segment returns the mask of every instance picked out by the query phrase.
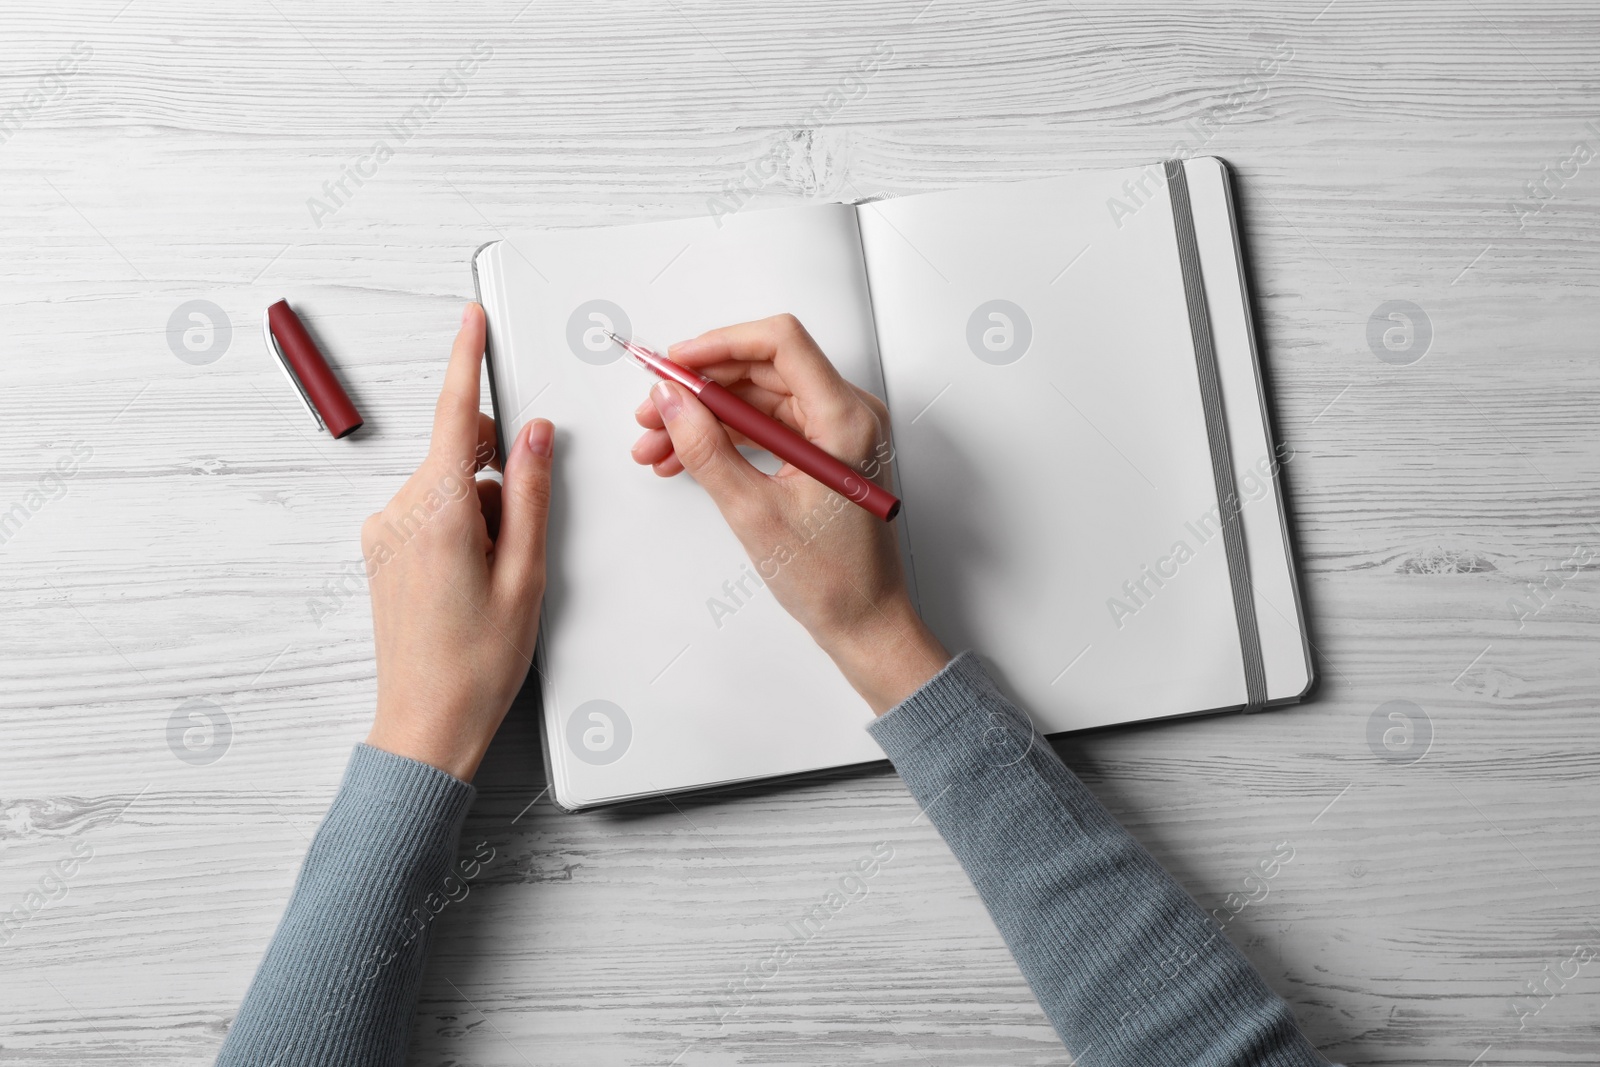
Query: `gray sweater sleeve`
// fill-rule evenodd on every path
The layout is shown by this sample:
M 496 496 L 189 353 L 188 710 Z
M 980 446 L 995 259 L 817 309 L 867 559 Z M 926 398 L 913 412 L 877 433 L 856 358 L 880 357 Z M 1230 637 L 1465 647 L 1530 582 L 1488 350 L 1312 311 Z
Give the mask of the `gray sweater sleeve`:
M 311 845 L 285 913 L 220 1051 L 218 1066 L 361 1067 L 402 1064 L 434 917 L 451 901 L 463 896 L 477 861 L 454 862 L 461 826 L 476 791 L 439 769 L 362 744 L 355 749 L 342 784 Z
M 1198 1067 L 1299 1067 L 1323 1062 L 1295 1028 L 1289 1011 L 1166 872 L 1108 814 L 992 684 L 970 652 L 958 658 L 901 705 L 871 725 L 871 731 L 970 876 L 1044 1009 L 1080 1067 L 1191 1065 Z M 434 915 L 466 892 L 476 861 L 451 865 L 473 787 L 426 765 L 360 745 L 304 863 L 293 896 L 218 1056 L 218 1066 L 345 1067 L 402 1064 Z
M 1079 1066 L 1162 1065 L 1299 1067 L 1326 1063 L 1299 1032 L 1286 1005 L 1165 870 L 1121 827 L 1036 733 L 1027 718 L 996 689 L 973 654 L 965 652 L 911 697 L 868 727 L 967 872 L 1044 1010 Z

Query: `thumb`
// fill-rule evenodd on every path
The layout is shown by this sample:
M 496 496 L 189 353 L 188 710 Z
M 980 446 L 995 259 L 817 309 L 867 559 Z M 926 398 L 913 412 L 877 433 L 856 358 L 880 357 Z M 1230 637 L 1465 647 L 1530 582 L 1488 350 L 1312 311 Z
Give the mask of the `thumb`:
M 495 554 L 496 581 L 520 599 L 527 597 L 535 601 L 542 595 L 545 576 L 546 533 L 551 494 L 551 475 L 554 428 L 548 420 L 536 419 L 531 421 L 517 437 L 505 465 L 500 525 Z
M 708 493 L 726 517 L 730 517 L 760 497 L 768 478 L 739 453 L 721 422 L 688 390 L 676 382 L 662 381 L 652 389 L 651 398 L 662 417 L 664 426 L 672 441 L 674 452 L 683 466 Z

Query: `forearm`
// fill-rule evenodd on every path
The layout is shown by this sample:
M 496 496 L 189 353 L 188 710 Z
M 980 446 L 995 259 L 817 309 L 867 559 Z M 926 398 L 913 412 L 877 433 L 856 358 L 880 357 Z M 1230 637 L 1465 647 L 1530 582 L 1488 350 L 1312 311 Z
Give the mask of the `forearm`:
M 1085 1064 L 1309 1065 L 1325 1062 L 1299 1033 L 1286 1006 L 1183 890 L 1113 818 L 992 684 L 973 655 L 968 652 L 869 728 L 973 881 L 1041 1005 L 1076 1061 Z
M 453 867 L 462 822 L 475 793 L 472 787 L 435 768 L 361 744 L 354 751 L 343 782 L 309 850 L 290 901 L 216 1061 L 220 1067 L 277 1063 L 307 1067 L 402 1064 L 434 916 L 451 900 L 463 894 L 472 871 Z

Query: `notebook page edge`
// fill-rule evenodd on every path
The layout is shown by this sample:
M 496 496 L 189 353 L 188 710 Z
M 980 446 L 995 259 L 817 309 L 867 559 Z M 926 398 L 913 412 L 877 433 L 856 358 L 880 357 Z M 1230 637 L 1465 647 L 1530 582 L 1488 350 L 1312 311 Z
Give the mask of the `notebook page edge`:
M 1220 157 L 1202 156 L 1186 160 L 1202 261 L 1206 301 L 1212 317 L 1229 430 L 1230 448 L 1237 478 L 1266 462 L 1271 477 L 1261 478 L 1273 502 L 1270 510 L 1245 500 L 1240 514 L 1248 544 L 1253 595 L 1261 632 L 1280 631 L 1286 621 L 1295 629 L 1299 656 L 1291 659 L 1280 640 L 1264 651 L 1268 678 L 1267 707 L 1299 702 L 1315 686 L 1316 675 L 1295 555 L 1286 514 L 1276 439 L 1261 369 L 1259 341 L 1255 331 L 1241 236 L 1238 229 L 1231 169 Z M 1259 567 L 1264 561 L 1272 565 L 1269 573 Z
M 509 358 L 495 359 L 495 321 L 502 320 L 504 293 L 500 286 L 498 265 L 504 246 L 504 240 L 492 240 L 479 246 L 470 259 L 476 299 L 485 308 L 486 326 L 485 360 L 490 386 L 491 405 L 496 423 L 497 444 L 501 455 L 506 455 L 505 426 L 500 398 L 504 396 L 511 398 L 510 411 L 514 413 L 522 404 L 516 389 L 514 371 Z M 531 665 L 539 678 L 540 756 L 552 802 L 560 809 L 570 813 L 579 810 L 579 806 L 551 758 L 550 748 L 544 741 L 552 728 L 549 710 L 554 705 L 549 698 L 545 666 L 544 627 L 542 614 Z M 497 380 L 508 374 L 513 376 L 504 383 Z

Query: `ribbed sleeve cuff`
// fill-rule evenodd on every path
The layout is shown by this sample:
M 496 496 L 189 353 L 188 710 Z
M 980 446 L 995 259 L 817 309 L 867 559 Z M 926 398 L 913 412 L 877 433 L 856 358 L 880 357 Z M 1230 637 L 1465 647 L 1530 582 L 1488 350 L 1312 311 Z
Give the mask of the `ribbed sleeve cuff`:
M 475 796 L 475 787 L 433 766 L 362 743 L 355 746 L 335 803 L 335 808 L 355 807 L 368 817 L 412 826 L 419 829 L 432 825 L 452 826 L 463 819 Z
M 966 650 L 950 661 L 943 669 L 903 702 L 867 726 L 869 732 L 892 761 L 898 764 L 930 744 L 937 744 L 951 733 L 981 731 L 979 725 L 973 721 L 974 709 L 1008 705 L 985 672 L 977 655 Z

